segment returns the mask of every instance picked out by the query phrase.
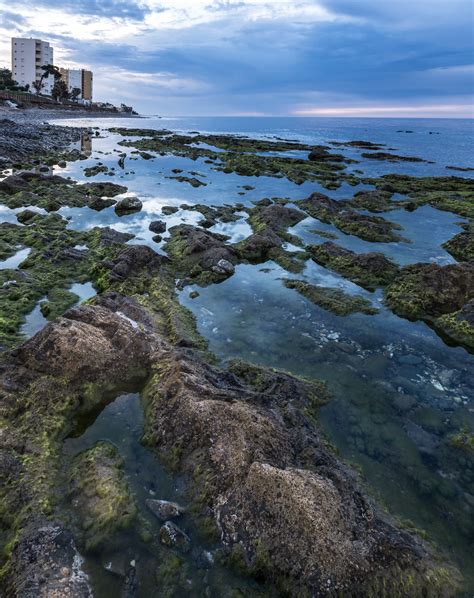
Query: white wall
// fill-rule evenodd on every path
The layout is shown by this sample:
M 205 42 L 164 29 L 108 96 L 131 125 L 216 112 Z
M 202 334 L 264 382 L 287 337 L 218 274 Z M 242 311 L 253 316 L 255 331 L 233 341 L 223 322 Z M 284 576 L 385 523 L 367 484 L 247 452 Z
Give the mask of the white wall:
M 12 67 L 13 79 L 17 81 L 20 85 L 30 85 L 30 89 L 34 92 L 32 85 L 33 82 L 40 79 L 43 73 L 41 66 L 48 64 L 54 64 L 53 60 L 53 49 L 48 42 L 43 42 L 42 40 L 27 38 L 12 38 Z M 44 86 L 41 93 L 50 95 L 54 84 L 54 77 L 50 76 L 43 80 Z

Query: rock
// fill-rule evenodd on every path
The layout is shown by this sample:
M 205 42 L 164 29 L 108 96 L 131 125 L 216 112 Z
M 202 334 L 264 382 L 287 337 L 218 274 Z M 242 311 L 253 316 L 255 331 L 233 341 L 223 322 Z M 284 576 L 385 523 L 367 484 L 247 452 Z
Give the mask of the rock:
M 179 176 L 176 176 L 172 177 L 168 177 L 174 179 L 180 182 L 185 182 L 189 183 L 192 187 L 197 188 L 202 186 L 206 186 L 207 184 L 194 177 Z
M 199 292 L 197 291 L 192 291 L 189 293 L 189 297 L 192 299 L 194 299 L 200 296 Z
M 139 212 L 142 208 L 143 204 L 138 198 L 134 197 L 127 197 L 118 201 L 115 205 L 115 211 L 117 214 L 119 216 L 136 212 Z
M 179 211 L 179 208 L 175 206 L 163 206 L 161 209 L 162 213 L 165 215 L 171 215 Z
M 312 259 L 317 263 L 333 269 L 337 272 L 368 290 L 372 290 L 379 286 L 384 286 L 388 284 L 395 278 L 399 271 L 398 266 L 383 254 L 374 252 L 359 254 L 344 248 L 332 242 L 326 242 L 320 245 L 307 246 L 307 249 L 311 255 Z
M 171 521 L 167 521 L 160 529 L 160 542 L 165 545 L 171 548 L 177 548 L 186 553 L 190 550 L 191 541 L 187 534 L 180 529 L 176 524 Z
M 361 156 L 367 159 L 386 160 L 394 162 L 428 162 L 422 158 L 411 156 L 404 156 L 392 154 L 385 152 L 371 152 L 369 153 L 362 153 Z
M 32 370 L 66 378 L 70 381 L 87 380 L 93 378 L 102 379 L 107 378 L 126 379 L 134 370 L 136 375 L 143 371 L 149 361 L 151 347 L 147 336 L 132 318 L 123 317 L 101 306 L 82 305 L 71 309 L 63 316 L 50 323 L 33 337 L 18 347 L 14 352 L 16 360 Z M 127 302 L 120 304 L 122 314 L 127 312 Z M 128 304 L 135 308 L 133 301 L 129 299 Z
M 61 159 L 58 163 L 58 167 L 62 168 L 66 168 L 67 166 L 67 165 L 66 161 L 62 160 Z
M 263 261 L 267 259 L 271 250 L 282 246 L 283 240 L 274 232 L 270 228 L 261 233 L 254 233 L 239 243 L 236 246 L 242 258 L 250 261 Z
M 70 477 L 70 493 L 72 505 L 78 516 L 81 523 L 86 551 L 92 550 L 109 543 L 116 532 L 130 527 L 137 514 L 137 507 L 131 495 L 123 470 L 123 461 L 116 448 L 112 443 L 102 441 L 76 456 L 73 462 Z
M 158 220 L 154 221 L 152 221 L 149 226 L 149 230 L 157 234 L 164 233 L 166 230 L 166 223 L 162 221 Z
M 71 532 L 58 522 L 46 520 L 39 520 L 31 523 L 21 532 L 12 554 L 12 560 L 13 566 L 8 575 L 7 582 L 8 592 L 4 595 L 31 597 L 57 597 L 92 598 L 92 591 L 87 574 L 82 569 L 83 560 L 78 552 Z
M 239 362 L 224 371 L 198 361 L 190 354 L 161 356 L 160 375 L 149 384 L 146 392 L 149 421 L 147 440 L 164 454 L 174 455 L 174 467 L 193 478 L 190 489 L 203 505 L 204 512 L 213 513 L 217 529 L 228 551 L 235 552 L 243 566 L 268 579 L 283 579 L 293 595 L 326 595 L 328 579 L 332 588 L 341 595 L 368 594 L 382 582 L 387 595 L 395 595 L 403 584 L 405 595 L 413 595 L 436 588 L 437 565 L 428 554 L 430 549 L 407 532 L 400 530 L 366 496 L 350 471 L 329 452 L 305 413 L 325 398 L 324 388 L 319 384 L 312 385 L 284 374 Z
M 161 256 L 148 246 L 144 245 L 130 245 L 118 253 L 113 260 L 103 263 L 110 270 L 109 279 L 112 281 L 121 281 L 125 279 L 144 268 L 151 270 L 159 268 L 167 259 Z
M 181 276 L 203 279 L 212 275 L 219 276 L 232 274 L 233 270 L 228 264 L 235 265 L 238 261 L 238 255 L 235 249 L 226 243 L 227 237 L 190 225 L 182 224 L 169 229 L 170 237 L 166 242 L 165 249 Z M 222 260 L 227 263 L 220 266 L 216 266 Z
M 345 161 L 344 156 L 337 154 L 332 154 L 328 152 L 328 148 L 324 146 L 315 146 L 311 151 L 308 157 L 308 160 L 313 161 L 325 161 L 340 162 Z
M 460 310 L 468 301 L 474 297 L 474 262 L 456 264 L 449 264 L 444 266 L 434 263 L 423 263 L 413 264 L 402 268 L 399 274 L 387 288 L 385 292 L 385 303 L 398 315 L 415 319 L 421 319 L 434 318 Z
M 152 240 L 156 243 L 160 243 L 162 240 L 163 239 L 162 236 L 158 234 L 159 235 L 154 235 L 152 238 Z
M 23 224 L 31 223 L 31 220 L 35 218 L 38 214 L 39 213 L 32 210 L 28 209 L 17 213 L 17 221 Z
M 309 198 L 297 202 L 308 214 L 326 224 L 332 224 L 344 233 L 354 235 L 368 241 L 379 242 L 391 242 L 405 240 L 394 231 L 402 229 L 400 225 L 390 222 L 379 216 L 372 216 L 360 213 L 351 208 L 355 200 L 351 202 L 334 200 L 320 193 L 313 193 Z
M 306 215 L 302 212 L 294 208 L 289 208 L 276 204 L 254 208 L 249 211 L 249 221 L 255 233 L 261 233 L 266 227 L 277 233 L 283 231 L 292 226 L 305 219 Z
M 185 509 L 178 504 L 177 503 L 164 500 L 150 499 L 146 499 L 146 505 L 155 516 L 162 521 L 166 521 L 177 518 L 185 512 Z
M 212 270 L 217 273 L 230 276 L 231 275 L 235 272 L 235 268 L 233 264 L 229 261 L 225 259 L 220 259 L 217 263 L 217 264 L 212 267 Z

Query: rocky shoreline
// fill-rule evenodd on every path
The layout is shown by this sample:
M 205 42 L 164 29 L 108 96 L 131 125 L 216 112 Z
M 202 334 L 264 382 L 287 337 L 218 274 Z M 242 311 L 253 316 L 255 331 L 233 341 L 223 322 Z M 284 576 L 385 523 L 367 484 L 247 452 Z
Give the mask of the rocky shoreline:
M 432 201 L 446 207 L 430 181 L 374 183 L 378 190 L 369 196 L 358 195 L 346 206 L 318 193 L 290 208 L 284 201 L 266 200 L 246 210 L 253 234 L 237 244 L 202 227 L 183 224 L 170 229 L 163 256 L 145 245 L 125 245 L 131 236 L 105 228 L 82 232 L 66 229 L 66 221 L 54 212 L 64 205 L 87 206 L 97 210 L 115 204 L 115 196 L 127 189 L 113 183 L 76 184 L 71 180 L 41 172 L 41 167 L 81 158 L 67 149 L 80 132 L 71 128 L 0 121 L 0 149 L 4 169 L 16 168 L 0 182 L 1 203 L 16 207 L 39 206 L 46 214 L 18 212 L 19 224 L 0 224 L 0 250 L 6 259 L 22 244 L 32 252 L 14 275 L 9 270 L 3 283 L 2 316 L 15 314 L 1 329 L 0 398 L 2 429 L 0 440 L 2 586 L 7 596 L 93 596 L 93 588 L 81 566 L 81 555 L 114 538 L 121 529 L 139 527 L 141 522 L 113 447 L 101 444 L 78 459 L 66 480 L 62 474 L 62 444 L 85 417 L 102 409 L 126 388 L 142 391 L 145 419 L 144 442 L 170 470 L 184 476 L 197 520 L 209 526 L 219 540 L 220 558 L 229 566 L 263 581 L 271 595 L 455 596 L 462 582 L 458 571 L 416 534 L 403 529 L 368 496 L 356 474 L 340 461 L 322 435 L 317 422 L 317 409 L 330 399 L 323 383 L 240 362 L 217 367 L 189 312 L 178 303 L 175 283 L 208 285 L 231 277 L 238 263 L 273 260 L 297 274 L 308 259 L 322 263 L 368 289 L 384 287 L 388 304 L 403 317 L 423 319 L 462 345 L 472 348 L 474 265 L 468 261 L 448 266 L 424 265 L 402 268 L 379 253 L 356 254 L 333 243 L 303 247 L 297 255 L 285 249 L 284 242 L 300 242 L 286 231 L 306 217 L 306 211 L 364 238 L 392 240 L 396 228 L 380 216 L 359 217 L 360 202 L 384 212 L 397 184 L 409 185 L 410 202 Z M 303 148 L 298 144 L 281 143 L 282 149 L 311 150 L 310 159 L 261 158 L 251 152 L 269 151 L 267 143 L 205 135 L 200 140 L 226 151 L 216 168 L 240 173 L 252 169 L 299 179 L 322 180 L 331 189 L 341 178 L 352 181 L 326 147 Z M 141 151 L 175 152 L 217 161 L 208 149 L 190 147 L 187 137 L 160 132 L 146 139 L 125 142 Z M 28 341 L 19 343 L 22 318 L 46 294 L 51 322 Z M 287 282 L 303 294 L 335 310 L 372 309 L 361 298 L 349 304 L 346 297 Z M 76 300 L 66 294 L 72 281 L 92 280 L 99 294 L 86 305 L 69 308 Z M 232 220 L 242 205 L 223 209 L 194 206 L 210 221 Z M 465 214 L 466 183 L 459 181 L 460 196 L 450 198 L 450 208 Z M 70 493 L 75 516 L 66 519 L 57 498 Z M 126 573 L 123 595 L 134 596 L 137 589 L 133 570 Z M 163 531 L 172 547 L 186 541 L 172 525 Z

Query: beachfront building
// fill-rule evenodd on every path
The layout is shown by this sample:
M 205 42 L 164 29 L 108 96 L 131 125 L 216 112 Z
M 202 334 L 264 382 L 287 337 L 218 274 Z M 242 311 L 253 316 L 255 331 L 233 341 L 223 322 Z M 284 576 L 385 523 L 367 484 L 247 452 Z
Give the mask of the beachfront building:
M 49 43 L 39 39 L 27 38 L 12 38 L 11 42 L 12 58 L 12 70 L 13 78 L 19 85 L 23 86 L 30 85 L 30 91 L 34 92 L 33 83 L 40 80 L 44 72 L 41 67 L 45 65 L 53 65 L 53 48 Z M 50 96 L 54 85 L 54 77 L 50 75 L 43 79 L 43 86 L 40 93 Z
M 92 101 L 93 91 L 93 75 L 91 71 L 83 69 L 72 69 L 60 68 L 61 77 L 65 82 L 70 93 L 72 93 L 74 89 L 79 89 L 80 93 L 77 97 L 77 99 L 87 102 Z

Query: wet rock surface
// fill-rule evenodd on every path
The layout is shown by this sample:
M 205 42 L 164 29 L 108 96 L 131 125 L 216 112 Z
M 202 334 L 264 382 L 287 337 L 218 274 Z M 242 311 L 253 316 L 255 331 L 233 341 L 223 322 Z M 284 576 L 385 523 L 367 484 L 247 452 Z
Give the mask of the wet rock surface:
M 392 281 L 398 273 L 399 269 L 397 265 L 383 254 L 372 252 L 364 254 L 358 254 L 347 249 L 343 248 L 332 242 L 327 242 L 323 244 L 312 246 L 308 248 L 312 258 L 315 262 L 324 266 L 332 269 L 353 281 L 366 289 L 371 290 L 379 286 L 384 286 Z
M 138 212 L 142 209 L 143 205 L 139 199 L 135 197 L 127 197 L 118 201 L 115 206 L 115 211 L 119 216 L 133 213 Z
M 322 222 L 329 224 L 334 224 L 338 229 L 347 234 L 352 234 L 368 241 L 381 242 L 392 242 L 404 240 L 396 231 L 401 230 L 401 226 L 395 223 L 390 222 L 379 216 L 372 216 L 359 213 L 352 209 L 351 204 L 354 205 L 354 201 L 349 202 L 334 200 L 320 193 L 314 193 L 308 199 L 297 202 L 300 207 L 306 211 L 313 217 L 318 219 Z M 374 200 L 374 196 L 371 196 L 370 202 Z M 379 203 L 377 198 L 376 202 Z
M 137 514 L 137 508 L 128 486 L 123 470 L 123 461 L 117 450 L 111 443 L 101 442 L 75 457 L 70 476 L 70 499 L 73 507 L 77 513 L 80 523 L 80 529 L 79 533 L 83 535 L 82 543 L 87 551 L 96 549 L 105 543 L 110 544 L 113 534 L 118 530 L 129 528 Z
M 82 560 L 75 545 L 73 534 L 59 523 L 46 520 L 41 520 L 29 525 L 24 531 L 21 539 L 15 548 L 12 558 L 14 565 L 14 571 L 11 576 L 8 588 L 9 595 L 30 597 L 45 596 L 56 598 L 92 598 L 93 594 L 88 577 L 82 569 Z
M 326 590 L 328 582 L 338 591 L 378 587 L 379 582 L 398 591 L 398 584 L 405 584 L 407 592 L 416 588 L 425 575 L 427 550 L 411 536 L 395 528 L 364 496 L 353 477 L 328 451 L 304 414 L 303 405 L 316 405 L 325 398 L 323 390 L 285 376 L 238 364 L 233 370 L 238 378 L 196 361 L 190 354 L 167 355 L 161 357 L 158 373 L 150 383 L 146 394 L 150 417 L 147 424 L 146 441 L 178 456 L 178 467 L 193 475 L 196 500 L 214 510 L 217 524 L 231 553 L 239 556 L 249 569 L 287 583 L 294 594 L 306 587 L 317 593 Z

